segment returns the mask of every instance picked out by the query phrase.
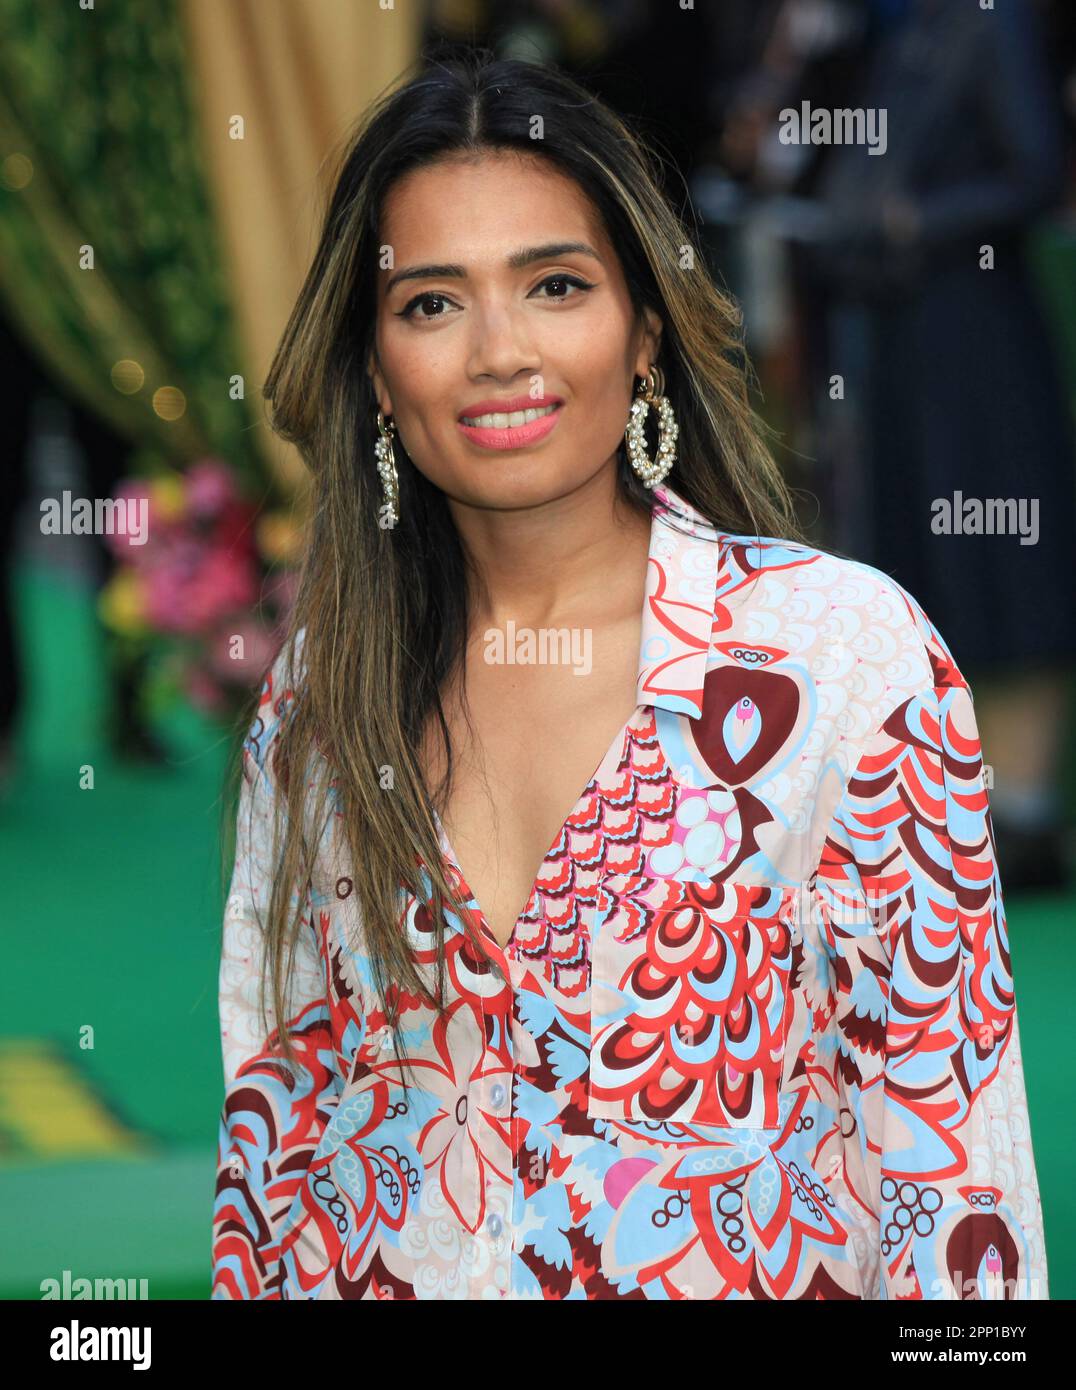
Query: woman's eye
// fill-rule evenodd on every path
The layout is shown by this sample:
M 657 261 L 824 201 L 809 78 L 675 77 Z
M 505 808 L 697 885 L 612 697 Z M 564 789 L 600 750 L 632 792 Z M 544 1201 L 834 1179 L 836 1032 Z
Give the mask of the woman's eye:
M 450 304 L 451 302 L 446 295 L 436 292 L 425 292 L 414 297 L 402 310 L 398 311 L 398 316 L 408 319 L 416 318 L 415 310 L 422 306 L 423 312 L 417 316 L 418 321 L 429 321 L 434 318 L 444 316 L 443 311 L 427 312 L 428 306 Z M 551 286 L 571 287 L 581 291 L 587 291 L 594 288 L 593 284 L 578 277 L 566 274 L 557 274 L 546 277 L 535 289 L 532 294 Z M 563 300 L 574 296 L 566 292 L 544 296 L 556 300 Z
M 577 277 L 564 274 L 558 274 L 545 278 L 536 289 L 540 289 L 546 286 L 557 284 L 571 286 L 584 291 L 594 288 L 592 284 Z M 565 294 L 559 294 L 550 297 L 557 299 L 564 299 L 572 296 Z
M 446 296 L 432 292 L 426 292 L 414 297 L 399 313 L 399 317 L 410 318 L 414 317 L 414 310 L 421 305 L 425 306 L 433 302 L 448 303 Z M 428 316 L 424 313 L 420 318 L 444 316 L 441 313 L 436 313 Z

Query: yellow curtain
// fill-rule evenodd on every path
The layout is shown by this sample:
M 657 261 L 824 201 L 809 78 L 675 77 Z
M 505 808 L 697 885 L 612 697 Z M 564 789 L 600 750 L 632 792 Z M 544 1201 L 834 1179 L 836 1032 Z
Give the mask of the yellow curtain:
M 419 0 L 397 0 L 387 9 L 371 0 L 181 0 L 193 63 L 192 81 L 228 282 L 247 369 L 247 397 L 260 399 L 261 384 L 315 248 L 319 217 L 328 196 L 327 171 L 352 125 L 372 99 L 397 80 L 417 55 L 424 9 Z M 297 452 L 274 436 L 264 418 L 264 402 L 254 408 L 260 422 L 258 443 L 277 476 L 289 489 L 304 490 L 306 474 Z M 235 116 L 243 117 L 243 140 L 229 136 Z

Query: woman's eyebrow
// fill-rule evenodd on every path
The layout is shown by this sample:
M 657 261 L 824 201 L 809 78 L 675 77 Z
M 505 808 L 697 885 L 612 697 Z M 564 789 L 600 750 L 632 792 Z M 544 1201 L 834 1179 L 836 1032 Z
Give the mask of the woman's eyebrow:
M 589 256 L 601 263 L 601 259 L 593 248 L 586 243 L 574 241 L 551 243 L 522 249 L 510 255 L 506 263 L 509 269 L 517 270 L 537 261 L 556 258 L 573 253 Z M 458 264 L 432 264 L 423 266 L 410 267 L 393 274 L 385 285 L 385 294 L 389 293 L 397 283 L 407 280 L 429 278 L 466 278 L 466 268 Z

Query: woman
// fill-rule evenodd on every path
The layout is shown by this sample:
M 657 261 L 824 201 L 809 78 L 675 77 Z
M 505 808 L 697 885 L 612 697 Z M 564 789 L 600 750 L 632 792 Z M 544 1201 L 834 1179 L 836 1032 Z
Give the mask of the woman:
M 312 527 L 290 640 L 268 674 L 247 740 L 220 980 L 225 1079 L 214 1248 L 214 1295 L 223 1298 L 1046 1298 L 1046 1267 L 1006 937 L 971 697 L 942 640 L 914 600 L 883 573 L 805 545 L 748 403 L 735 308 L 716 289 L 658 188 L 652 162 L 616 117 L 559 74 L 524 63 L 480 60 L 434 67 L 375 106 L 340 170 L 317 253 L 265 385 L 277 430 L 302 448 L 316 481 Z

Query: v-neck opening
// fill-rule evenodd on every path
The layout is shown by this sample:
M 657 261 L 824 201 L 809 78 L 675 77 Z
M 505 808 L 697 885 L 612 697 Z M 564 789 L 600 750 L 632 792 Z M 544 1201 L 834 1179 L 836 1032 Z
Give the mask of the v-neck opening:
M 507 954 L 515 941 L 518 928 L 538 890 L 542 870 L 565 833 L 567 826 L 587 797 L 596 778 L 611 756 L 616 753 L 618 765 L 622 759 L 629 732 L 634 725 L 641 707 L 637 704 L 610 743 L 552 838 L 541 859 L 527 897 L 516 917 L 508 937 L 502 946 L 488 922 L 485 911 L 471 887 L 437 810 L 433 807 L 433 817 L 439 833 L 442 851 L 458 876 L 465 898 L 477 908 L 477 918 L 480 926 L 497 950 Z
M 559 826 L 542 857 L 527 896 L 503 945 L 498 941 L 469 882 L 436 808 L 431 808 L 445 862 L 454 870 L 466 900 L 475 905 L 479 926 L 499 954 L 508 954 L 517 940 L 520 924 L 538 890 L 542 870 L 587 796 L 596 777 L 612 754 L 623 757 L 629 731 L 636 725 L 640 711 L 658 706 L 682 716 L 700 717 L 706 662 L 712 638 L 716 581 L 728 533 L 719 530 L 665 483 L 656 486 L 651 511 L 650 543 L 647 560 L 636 688 L 637 702 Z M 690 566 L 678 557 L 690 540 L 716 541 L 716 550 L 709 567 Z M 714 582 L 714 592 L 702 595 L 706 601 L 702 607 L 680 588 L 689 578 L 696 587 L 701 577 Z M 651 584 L 651 566 L 658 565 L 659 578 Z

